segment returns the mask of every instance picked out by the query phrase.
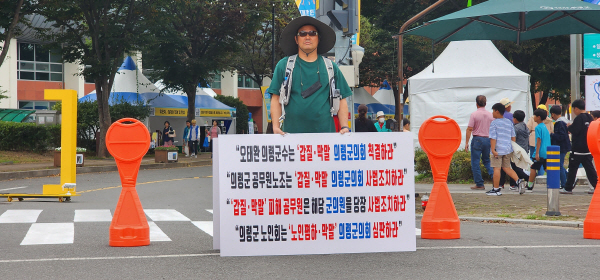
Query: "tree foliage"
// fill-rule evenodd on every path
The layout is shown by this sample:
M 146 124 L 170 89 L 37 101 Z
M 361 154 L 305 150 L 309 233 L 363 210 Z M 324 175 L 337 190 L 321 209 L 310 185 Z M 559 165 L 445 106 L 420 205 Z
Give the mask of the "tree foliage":
M 29 22 L 26 16 L 36 11 L 38 1 L 22 0 L 0 0 L 0 42 L 3 42 L 0 46 L 0 67 L 8 54 L 8 52 L 12 38 L 21 34 L 22 28 L 28 26 Z
M 263 0 L 257 2 L 254 8 L 250 12 L 256 13 L 259 18 L 260 23 L 258 29 L 239 41 L 240 50 L 232 60 L 232 66 L 239 74 L 248 76 L 259 85 L 262 85 L 264 77 L 270 76 L 273 71 L 272 67 L 273 53 L 273 33 L 275 38 L 275 64 L 285 56 L 279 45 L 279 39 L 283 30 L 292 19 L 301 15 L 293 1 L 277 1 Z M 275 13 L 275 26 L 273 27 L 273 9 Z
M 437 0 L 400 0 L 396 1 L 380 0 L 362 0 L 361 13 L 364 18 L 361 23 L 361 44 L 365 49 L 365 56 L 360 66 L 362 85 L 378 86 L 386 78 L 394 87 L 394 92 L 397 93 L 398 74 L 397 69 L 397 40 L 392 38 L 404 23 L 435 2 Z M 568 35 L 552 37 L 526 41 L 518 45 L 512 42 L 494 42 L 499 50 L 519 69 L 531 75 L 531 82 L 532 102 L 535 102 L 534 93 L 541 91 L 543 104 L 547 98 L 557 99 L 563 104 L 570 104 L 569 45 Z M 433 61 L 432 52 L 436 56 L 440 54 L 447 44 L 439 44 L 433 47 L 429 39 L 417 36 L 404 36 L 403 53 L 403 64 L 404 79 L 420 72 Z M 413 28 L 425 22 L 450 13 L 466 8 L 467 0 L 453 0 L 447 2 L 408 28 Z M 473 0 L 473 6 L 486 0 Z
M 397 61 L 397 40 L 391 37 L 397 35 L 402 25 L 410 19 L 437 1 L 438 0 L 399 0 L 395 1 L 383 0 L 361 0 L 361 16 L 365 19 L 361 19 L 361 37 L 360 44 L 365 50 L 363 61 L 360 65 L 361 79 L 361 84 L 375 86 L 380 85 L 383 79 L 387 79 L 396 88 L 398 82 Z M 403 70 L 405 79 L 421 71 L 432 62 L 432 45 L 429 39 L 416 36 L 404 36 L 403 53 Z M 467 0 L 450 0 L 412 25 L 408 29 L 416 27 L 422 23 L 467 7 Z M 441 44 L 434 47 L 433 52 L 438 56 L 447 44 Z M 484 0 L 474 0 L 473 5 L 486 1 Z
M 106 133 L 111 123 L 111 119 L 108 102 L 116 73 L 123 60 L 124 54 L 139 48 L 150 35 L 147 28 L 145 19 L 153 17 L 156 11 L 153 7 L 155 1 L 147 0 L 107 0 L 103 1 L 91 0 L 41 0 L 42 7 L 41 12 L 49 21 L 54 22 L 54 28 L 58 28 L 61 32 L 45 31 L 45 38 L 53 42 L 51 46 L 62 50 L 63 60 L 67 62 L 76 62 L 86 66 L 81 73 L 86 79 L 94 81 L 98 100 L 98 113 L 100 133 L 99 137 L 100 145 L 98 156 L 105 158 L 108 154 L 105 141 Z
M 26 27 L 30 24 L 26 17 L 28 15 L 35 11 L 37 7 L 37 1 L 13 0 L 0 0 L 0 66 L 2 65 L 8 53 L 12 39 L 22 33 L 22 27 Z M 7 92 L 0 88 L 0 100 L 9 97 L 3 94 Z
M 236 134 L 241 134 L 248 133 L 248 121 L 249 111 L 246 105 L 238 98 L 230 96 L 217 95 L 215 98 L 217 100 L 228 106 L 236 108 Z
M 570 104 L 570 41 L 568 35 L 564 35 L 525 41 L 518 45 L 512 42 L 500 41 L 494 43 L 503 54 L 514 66 L 522 71 L 531 75 L 530 81 L 531 91 L 532 108 L 536 109 L 535 92 L 541 92 L 542 94 L 539 104 L 546 104 L 549 97 L 558 100 L 562 105 Z
M 84 101 L 78 103 L 77 110 L 77 125 L 78 145 L 86 148 L 89 150 L 95 150 L 96 138 L 100 128 L 98 105 L 98 101 Z M 111 123 L 123 118 L 134 118 L 142 121 L 149 117 L 150 113 L 148 106 L 142 102 L 130 103 L 123 100 L 113 105 L 109 106 L 111 118 Z M 60 102 L 57 102 L 55 107 L 52 108 L 60 110 Z
M 248 11 L 255 1 L 240 1 L 236 2 L 228 1 L 199 0 L 195 1 L 179 0 L 169 1 L 157 1 L 159 8 L 159 12 L 156 17 L 150 19 L 152 23 L 151 33 L 155 34 L 155 40 L 146 46 L 145 55 L 145 63 L 156 71 L 156 77 L 162 79 L 167 89 L 183 90 L 188 96 L 188 119 L 195 118 L 195 105 L 196 89 L 199 83 L 205 84 L 217 73 L 229 68 L 232 58 L 239 47 L 238 41 L 255 32 L 260 22 L 257 14 Z

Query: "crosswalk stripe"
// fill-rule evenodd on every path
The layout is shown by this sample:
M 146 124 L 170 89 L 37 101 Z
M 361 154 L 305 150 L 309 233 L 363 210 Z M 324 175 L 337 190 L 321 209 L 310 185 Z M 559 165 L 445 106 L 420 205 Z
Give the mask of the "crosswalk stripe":
M 150 240 L 151 242 L 164 241 L 173 241 L 153 222 L 148 222 L 150 229 Z
M 191 221 L 191 220 L 179 212 L 173 209 L 146 209 L 144 210 L 146 214 L 153 221 Z
M 213 236 L 213 222 L 211 221 L 193 221 L 192 223 L 197 227 L 211 236 Z
M 43 210 L 6 210 L 0 217 L 0 223 L 34 223 L 37 221 L 38 217 Z
M 111 213 L 109 209 L 87 209 L 83 210 L 75 210 L 74 222 L 108 222 L 112 221 L 112 217 Z
M 22 241 L 20 245 L 33 245 L 56 244 L 72 244 L 74 240 L 74 223 L 33 223 Z

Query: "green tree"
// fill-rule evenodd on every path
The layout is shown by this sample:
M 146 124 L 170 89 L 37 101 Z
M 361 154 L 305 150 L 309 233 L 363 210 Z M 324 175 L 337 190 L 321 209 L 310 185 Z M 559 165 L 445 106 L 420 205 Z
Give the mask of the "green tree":
M 398 99 L 399 88 L 397 46 L 397 40 L 391 37 L 397 35 L 402 25 L 410 19 L 437 1 L 438 0 L 398 0 L 394 1 L 384 0 L 361 0 L 361 18 L 360 45 L 366 50 L 360 67 L 360 81 L 362 85 L 379 86 L 383 80 L 387 79 L 392 87 L 396 99 Z M 440 54 L 447 44 L 432 45 L 429 39 L 416 36 L 403 36 L 403 80 L 421 71 L 432 62 L 432 52 L 436 55 Z M 468 0 L 449 0 L 409 28 L 413 28 L 422 23 L 467 7 Z M 472 0 L 474 5 L 486 0 Z M 403 99 L 407 98 L 408 91 L 404 91 Z
M 531 75 L 530 82 L 530 87 L 532 104 L 532 108 L 536 109 L 535 92 L 542 92 L 539 104 L 546 104 L 548 97 L 557 100 L 564 105 L 570 104 L 570 40 L 568 35 L 564 35 L 525 41 L 518 45 L 512 42 L 502 41 L 495 42 L 496 46 L 513 65 L 522 71 Z
M 226 105 L 236 108 L 236 134 L 243 134 L 248 132 L 248 121 L 249 111 L 247 107 L 239 98 L 235 98 L 231 96 L 218 95 L 214 98 Z
M 0 0 L 0 42 L 3 42 L 0 46 L 0 66 L 2 65 L 8 53 L 11 41 L 14 37 L 19 35 L 22 31 L 22 26 L 28 26 L 29 22 L 25 16 L 32 13 L 37 8 L 37 1 L 13 0 Z M 4 95 L 5 91 L 0 89 L 0 100 L 9 97 Z
M 82 102 L 78 102 L 77 113 L 77 124 L 78 145 L 83 146 L 90 150 L 95 150 L 95 146 L 97 135 L 100 129 L 99 113 L 97 101 L 84 101 Z M 130 103 L 123 100 L 119 100 L 121 101 L 109 107 L 111 118 L 111 123 L 123 118 L 133 118 L 144 121 L 150 114 L 149 107 L 142 102 Z M 53 110 L 61 110 L 61 103 L 58 101 Z
M 145 63 L 156 72 L 156 77 L 161 78 L 167 89 L 183 90 L 186 94 L 188 99 L 188 119 L 195 118 L 195 105 L 196 89 L 199 83 L 206 84 L 214 74 L 230 68 L 232 58 L 239 49 L 239 41 L 249 35 L 257 32 L 260 22 L 259 15 L 247 11 L 259 3 L 255 1 L 220 1 L 202 0 L 194 1 L 180 0 L 168 1 L 157 1 L 159 13 L 151 19 L 153 26 L 150 33 L 156 34 L 155 40 L 147 46 L 145 54 Z
M 361 84 L 378 86 L 386 77 L 394 87 L 394 91 L 397 95 L 397 40 L 391 38 L 397 34 L 402 24 L 435 2 L 437 0 L 400 0 L 396 1 L 378 0 L 362 0 L 361 13 L 365 18 L 361 27 L 361 44 L 365 49 L 365 56 L 360 66 L 361 72 Z M 494 42 L 503 55 L 520 70 L 531 75 L 531 85 L 532 103 L 535 103 L 534 93 L 542 91 L 542 104 L 549 98 L 557 99 L 563 104 L 570 104 L 569 45 L 568 36 L 558 36 L 526 41 L 517 46 L 514 42 L 502 41 Z M 440 54 L 447 44 L 432 45 L 429 39 L 417 36 L 404 36 L 403 57 L 404 64 L 403 69 L 405 79 L 421 71 L 433 61 L 432 53 L 435 57 Z M 422 23 L 467 7 L 467 0 L 449 0 L 437 9 L 424 17 L 408 29 L 413 28 Z M 473 6 L 486 0 L 473 0 Z
M 67 62 L 76 62 L 86 66 L 81 74 L 89 80 L 94 80 L 98 100 L 99 136 L 99 147 L 98 156 L 103 157 L 108 156 L 105 140 L 107 130 L 111 124 L 111 117 L 108 102 L 116 73 L 123 60 L 124 54 L 128 52 L 137 50 L 149 36 L 146 18 L 155 17 L 154 1 L 148 0 L 107 0 L 103 1 L 93 0 L 44 0 L 41 12 L 49 21 L 54 22 L 53 26 L 60 29 L 60 32 L 52 32 L 47 29 L 44 37 L 52 42 L 51 47 L 61 49 L 63 60 Z
M 257 4 L 253 9 L 248 11 L 256 13 L 259 18 L 260 24 L 257 30 L 247 36 L 239 41 L 240 50 L 232 61 L 232 66 L 238 73 L 249 77 L 259 85 L 262 85 L 264 77 L 271 76 L 273 71 L 272 67 L 273 53 L 273 31 L 275 39 L 275 64 L 285 56 L 279 46 L 278 41 L 285 26 L 294 18 L 300 16 L 299 10 L 293 1 L 281 0 L 276 1 L 264 0 Z M 275 26 L 273 29 L 273 7 L 275 12 Z

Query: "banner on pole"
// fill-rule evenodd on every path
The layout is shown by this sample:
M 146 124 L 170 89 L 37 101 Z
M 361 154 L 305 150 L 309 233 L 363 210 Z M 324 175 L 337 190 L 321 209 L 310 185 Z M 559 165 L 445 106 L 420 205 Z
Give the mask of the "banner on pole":
M 585 92 L 586 110 L 589 111 L 600 110 L 600 75 L 589 75 L 585 77 Z
M 222 256 L 281 255 L 416 251 L 414 187 L 414 156 L 412 135 L 407 133 L 352 133 L 348 135 L 331 134 L 246 135 L 224 135 L 219 138 L 217 155 L 221 160 L 216 162 L 219 166 L 213 170 L 213 179 L 218 181 L 215 185 L 215 226 L 219 224 L 219 230 L 214 231 L 220 243 L 214 246 L 220 248 Z

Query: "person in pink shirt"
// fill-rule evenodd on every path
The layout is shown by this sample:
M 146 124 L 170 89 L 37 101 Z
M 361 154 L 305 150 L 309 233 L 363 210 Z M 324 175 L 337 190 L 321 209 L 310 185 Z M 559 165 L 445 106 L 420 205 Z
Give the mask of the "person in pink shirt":
M 466 132 L 465 151 L 469 151 L 469 141 L 472 134 L 473 138 L 471 145 L 471 167 L 475 184 L 477 184 L 470 189 L 477 190 L 485 190 L 484 183 L 480 168 L 480 160 L 483 161 L 484 166 L 487 170 L 489 175 L 493 177 L 493 170 L 490 164 L 490 150 L 491 146 L 490 142 L 489 133 L 490 124 L 494 119 L 491 112 L 487 111 L 485 108 L 487 102 L 486 97 L 482 95 L 477 95 L 476 100 L 477 110 L 471 114 Z
M 212 159 L 213 145 L 213 139 L 219 138 L 218 137 L 218 135 L 221 134 L 221 130 L 219 126 L 218 128 L 217 121 L 213 121 L 213 126 L 209 129 L 210 141 L 210 145 L 211 157 Z

